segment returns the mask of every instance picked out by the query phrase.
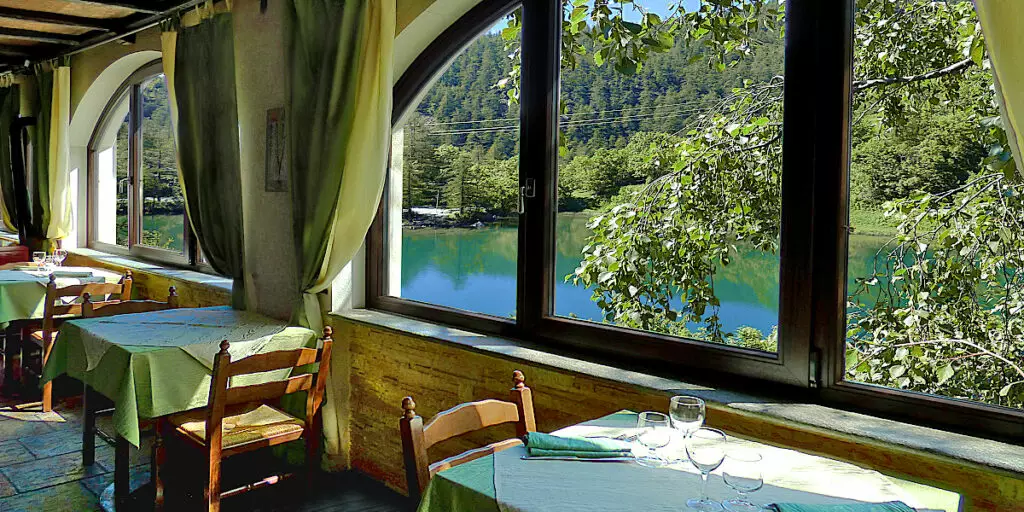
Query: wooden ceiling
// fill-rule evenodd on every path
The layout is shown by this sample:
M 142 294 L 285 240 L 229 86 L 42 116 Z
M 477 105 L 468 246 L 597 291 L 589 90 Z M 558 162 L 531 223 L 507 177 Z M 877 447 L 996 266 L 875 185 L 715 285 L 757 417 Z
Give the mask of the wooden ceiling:
M 22 67 L 26 60 L 34 62 L 52 58 L 108 41 L 124 38 L 130 42 L 130 34 L 157 22 L 172 11 L 202 3 L 198 0 L 0 0 L 0 72 Z

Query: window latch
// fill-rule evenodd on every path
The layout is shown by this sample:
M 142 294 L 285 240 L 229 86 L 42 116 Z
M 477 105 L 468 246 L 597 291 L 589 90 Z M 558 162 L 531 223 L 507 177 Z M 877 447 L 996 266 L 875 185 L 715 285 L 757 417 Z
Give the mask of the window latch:
M 536 183 L 534 178 L 526 178 L 524 181 L 524 185 L 520 187 L 518 214 L 525 214 L 525 200 L 529 198 L 534 198 L 536 195 Z

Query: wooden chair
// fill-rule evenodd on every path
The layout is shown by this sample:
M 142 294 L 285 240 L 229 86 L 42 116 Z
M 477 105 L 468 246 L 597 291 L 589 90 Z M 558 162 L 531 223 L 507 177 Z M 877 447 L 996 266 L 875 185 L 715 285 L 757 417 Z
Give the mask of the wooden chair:
M 402 405 L 404 412 L 400 422 L 400 428 L 409 493 L 412 498 L 418 501 L 433 475 L 441 471 L 521 444 L 527 433 L 536 431 L 536 427 L 531 390 L 525 386 L 525 376 L 517 369 L 513 374 L 513 387 L 510 391 L 510 402 L 491 399 L 461 404 L 436 415 L 425 426 L 421 417 L 415 414 L 415 404 L 412 397 L 404 397 Z M 426 451 L 439 442 L 492 426 L 506 423 L 515 423 L 516 438 L 497 442 L 453 456 L 431 464 Z
M 169 286 L 167 301 L 163 302 L 152 300 L 134 300 L 95 302 L 91 302 L 91 294 L 85 292 L 82 308 L 82 318 L 88 318 L 101 317 L 175 309 L 179 307 L 179 302 L 175 286 Z
M 166 461 L 165 439 L 171 435 L 203 451 L 207 464 L 207 483 L 204 495 L 209 512 L 219 511 L 221 499 L 280 482 L 291 474 L 274 475 L 258 482 L 227 491 L 221 492 L 221 460 L 227 457 L 304 438 L 306 446 L 306 462 L 310 481 L 319 464 L 319 446 L 322 421 L 320 409 L 329 372 L 332 344 L 332 328 L 325 327 L 320 348 L 276 351 L 251 356 L 232 362 L 228 352 L 229 344 L 224 340 L 215 358 L 208 405 L 203 408 L 158 419 L 156 441 L 154 447 L 152 480 L 154 484 L 156 509 L 162 510 L 164 503 L 164 480 L 160 469 Z M 316 363 L 318 367 L 315 372 L 292 376 L 285 380 L 245 386 L 229 386 L 229 377 L 299 367 Z M 266 403 L 298 391 L 307 391 L 305 418 L 297 418 Z
M 60 325 L 66 320 L 81 317 L 85 305 L 84 296 L 105 297 L 118 296 L 117 302 L 130 299 L 132 284 L 132 272 L 127 270 L 125 275 L 119 283 L 89 283 L 58 287 L 55 274 L 50 274 L 45 297 L 43 318 L 40 325 L 29 324 L 22 331 L 22 337 L 35 344 L 40 350 L 39 376 L 47 361 Z M 42 408 L 44 412 L 52 411 L 52 381 L 43 385 L 42 396 Z M 114 301 L 104 301 L 103 306 Z

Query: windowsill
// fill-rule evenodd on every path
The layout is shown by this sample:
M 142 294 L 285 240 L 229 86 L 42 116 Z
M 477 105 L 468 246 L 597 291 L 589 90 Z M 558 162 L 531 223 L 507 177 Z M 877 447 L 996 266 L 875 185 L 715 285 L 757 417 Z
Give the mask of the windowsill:
M 77 248 L 69 250 L 71 254 L 94 260 L 111 265 L 161 276 L 171 279 L 183 281 L 198 285 L 221 289 L 230 293 L 232 286 L 232 280 L 221 276 L 185 269 L 179 269 L 133 258 L 127 256 L 111 254 L 87 248 Z
M 538 348 L 526 342 L 474 333 L 442 325 L 374 310 L 356 309 L 332 313 L 351 321 L 415 336 L 439 343 L 455 344 L 467 350 L 508 358 L 563 371 L 578 373 L 623 384 L 676 394 L 682 393 L 697 396 L 738 413 L 755 415 L 792 424 L 804 430 L 819 430 L 888 445 L 893 448 L 929 453 L 1000 472 L 1009 472 L 1013 477 L 1024 479 L 1024 447 L 1006 443 L 914 425 L 814 404 L 768 399 L 743 393 L 706 387 L 558 355 Z

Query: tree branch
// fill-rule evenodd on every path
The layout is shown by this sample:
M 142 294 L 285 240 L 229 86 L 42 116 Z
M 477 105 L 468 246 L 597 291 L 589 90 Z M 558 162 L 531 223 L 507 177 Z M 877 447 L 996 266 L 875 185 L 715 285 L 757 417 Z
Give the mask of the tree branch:
M 970 57 L 944 68 L 939 69 L 916 75 L 891 77 L 860 80 L 853 82 L 853 91 L 858 92 L 875 87 L 888 85 L 909 83 L 927 80 L 944 76 L 962 73 L 967 69 L 974 65 L 974 61 Z

